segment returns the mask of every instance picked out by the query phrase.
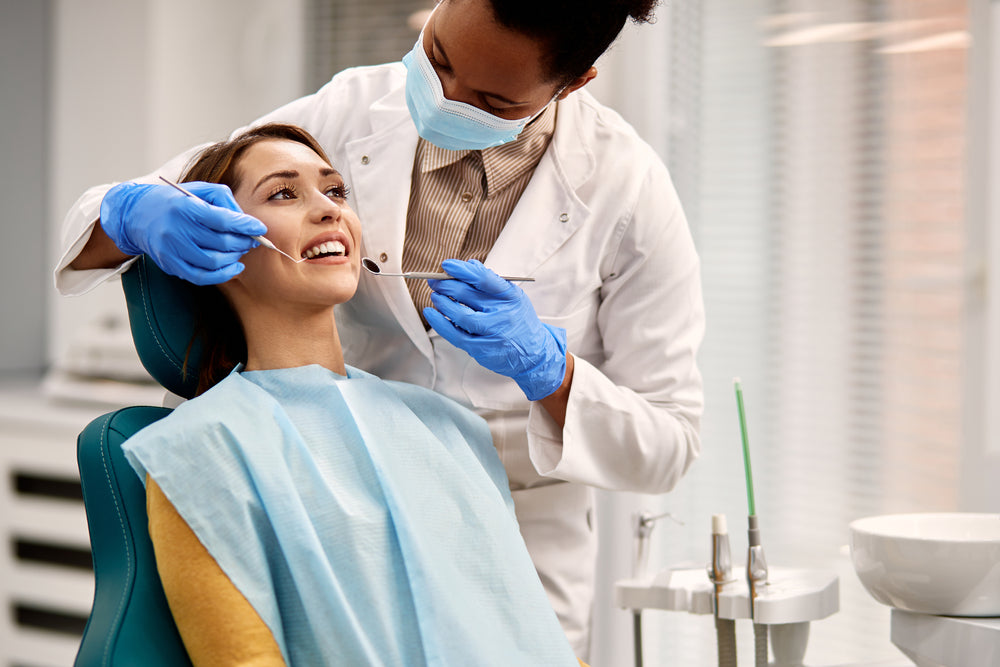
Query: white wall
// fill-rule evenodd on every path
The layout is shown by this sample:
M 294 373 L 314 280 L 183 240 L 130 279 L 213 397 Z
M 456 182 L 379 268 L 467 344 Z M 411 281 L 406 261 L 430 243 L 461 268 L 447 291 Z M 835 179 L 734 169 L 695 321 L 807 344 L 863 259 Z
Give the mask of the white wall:
M 970 52 L 970 75 L 969 144 L 966 175 L 968 188 L 966 219 L 970 241 L 967 248 L 968 264 L 975 268 L 967 278 L 972 286 L 966 312 L 968 333 L 965 340 L 967 401 L 965 406 L 963 428 L 964 457 L 961 504 L 964 511 L 1000 512 L 1000 487 L 995 483 L 1000 475 L 1000 410 L 995 409 L 1000 397 L 1000 0 L 973 0 L 970 4 L 972 39 L 973 48 Z
M 46 179 L 45 150 L 47 118 L 44 111 L 48 96 L 48 25 L 50 1 L 24 2 L 20 0 L 1 0 L 0 5 L 0 101 L 0 178 L 5 194 L 0 211 L 0 317 L 3 323 L 0 338 L 0 374 L 39 374 L 44 364 L 44 304 L 46 268 L 43 260 L 46 216 Z
M 56 0 L 54 8 L 49 210 L 52 228 L 49 267 L 59 258 L 59 227 L 66 210 L 89 185 L 122 180 L 151 171 L 169 157 L 196 143 L 224 138 L 231 130 L 303 94 L 304 68 L 304 0 L 87 0 Z M 124 319 L 124 304 L 118 283 L 104 285 L 86 296 L 69 299 L 55 295 L 51 288 L 49 360 L 58 361 L 77 332 L 89 323 L 110 318 Z

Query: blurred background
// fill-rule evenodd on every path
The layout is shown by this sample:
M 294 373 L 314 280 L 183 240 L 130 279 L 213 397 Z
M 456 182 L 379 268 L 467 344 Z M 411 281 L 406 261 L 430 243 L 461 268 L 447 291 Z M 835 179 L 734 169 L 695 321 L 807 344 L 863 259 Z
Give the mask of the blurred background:
M 840 575 L 840 613 L 812 625 L 807 665 L 840 665 L 900 658 L 889 640 L 889 610 L 873 601 L 858 583 L 847 552 L 848 524 L 855 518 L 893 512 L 1000 510 L 1000 286 L 1000 2 L 983 0 L 671 0 L 658 7 L 655 25 L 630 26 L 598 65 L 599 75 L 588 89 L 630 121 L 669 165 L 701 254 L 709 328 L 700 356 L 706 392 L 702 456 L 676 490 L 664 496 L 600 494 L 601 553 L 592 666 L 631 665 L 631 613 L 614 608 L 613 582 L 632 574 L 633 512 L 671 513 L 653 530 L 649 569 L 709 561 L 711 515 L 727 514 L 737 562 L 742 559 L 746 499 L 733 378 L 740 376 L 745 393 L 758 512 L 770 564 L 834 570 Z M 412 47 L 430 0 L 0 0 L 0 182 L 6 190 L 0 222 L 0 665 L 39 667 L 71 664 L 93 594 L 86 525 L 76 481 L 75 437 L 88 420 L 119 405 L 162 400 L 133 353 L 119 283 L 108 284 L 83 297 L 60 298 L 51 285 L 63 215 L 87 186 L 144 174 L 194 143 L 223 138 L 234 128 L 318 87 L 344 67 L 397 60 Z M 647 665 L 712 665 L 716 656 L 711 617 L 647 611 L 643 616 Z M 737 624 L 742 663 L 752 664 L 750 624 Z

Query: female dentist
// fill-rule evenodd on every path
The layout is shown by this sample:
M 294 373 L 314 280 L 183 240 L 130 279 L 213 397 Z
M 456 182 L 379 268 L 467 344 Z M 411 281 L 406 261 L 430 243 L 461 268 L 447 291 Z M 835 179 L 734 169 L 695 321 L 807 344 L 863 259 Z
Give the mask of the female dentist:
M 366 226 L 363 250 L 387 271 L 444 269 L 458 280 L 428 282 L 364 275 L 354 299 L 338 308 L 337 323 L 347 362 L 377 375 L 426 386 L 471 407 L 486 419 L 510 482 L 522 534 L 553 605 L 578 657 L 588 655 L 596 544 L 591 487 L 653 493 L 670 491 L 700 452 L 701 379 L 695 358 L 705 329 L 699 263 L 683 212 L 664 165 L 628 124 L 582 89 L 597 74 L 593 64 L 615 39 L 627 20 L 649 21 L 656 0 L 441 0 L 404 62 L 345 70 L 314 94 L 288 104 L 253 123 L 282 122 L 300 125 L 316 136 L 350 184 L 354 208 Z M 210 206 L 158 183 L 157 175 L 177 178 L 197 146 L 142 179 L 88 190 L 71 209 L 64 224 L 65 253 L 56 268 L 56 285 L 63 294 L 79 294 L 129 267 L 134 256 L 146 253 L 166 271 L 200 284 L 221 283 L 244 269 L 238 259 L 267 231 L 262 223 L 241 213 L 227 188 L 208 184 L 190 186 Z M 497 277 L 493 272 L 535 277 L 521 289 Z

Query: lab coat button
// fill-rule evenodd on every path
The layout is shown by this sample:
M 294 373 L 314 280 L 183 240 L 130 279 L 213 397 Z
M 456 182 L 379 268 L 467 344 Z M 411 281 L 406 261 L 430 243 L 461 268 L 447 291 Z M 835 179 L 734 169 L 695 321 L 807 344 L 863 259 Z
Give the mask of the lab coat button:
M 568 221 L 569 220 L 569 216 L 567 213 L 563 213 L 559 216 L 559 220 L 564 223 Z
M 379 259 L 381 263 L 385 263 L 388 259 L 388 254 L 384 252 L 379 255 Z
M 364 155 L 361 159 L 361 165 L 365 165 L 369 164 L 370 160 L 368 156 Z

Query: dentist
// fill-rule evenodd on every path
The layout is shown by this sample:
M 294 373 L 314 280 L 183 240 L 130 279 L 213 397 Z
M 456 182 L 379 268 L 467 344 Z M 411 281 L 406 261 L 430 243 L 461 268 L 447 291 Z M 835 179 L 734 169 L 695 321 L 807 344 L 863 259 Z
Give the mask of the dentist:
M 578 657 L 588 656 L 596 545 L 592 487 L 651 493 L 669 492 L 698 455 L 702 388 L 695 357 L 705 329 L 699 263 L 683 211 L 662 161 L 628 124 L 582 89 L 598 73 L 593 65 L 629 20 L 650 21 L 657 0 L 441 0 L 403 62 L 345 70 L 316 92 L 255 121 L 299 124 L 319 139 L 351 189 L 352 205 L 366 227 L 362 250 L 391 272 L 443 269 L 458 280 L 424 282 L 364 275 L 354 299 L 338 307 L 337 322 L 346 362 L 382 377 L 427 386 L 476 410 L 487 422 L 509 479 L 521 531 L 549 597 Z M 157 183 L 156 175 L 177 178 L 197 146 L 147 176 L 128 183 L 91 188 L 73 205 L 64 224 L 64 254 L 56 269 L 56 285 L 63 294 L 78 294 L 127 269 L 136 255 L 147 254 L 166 271 L 200 284 L 222 283 L 244 269 L 239 257 L 258 243 L 249 237 L 268 232 L 261 222 L 242 213 L 224 185 L 191 185 L 201 202 Z M 521 288 L 499 278 L 494 272 L 536 277 Z

